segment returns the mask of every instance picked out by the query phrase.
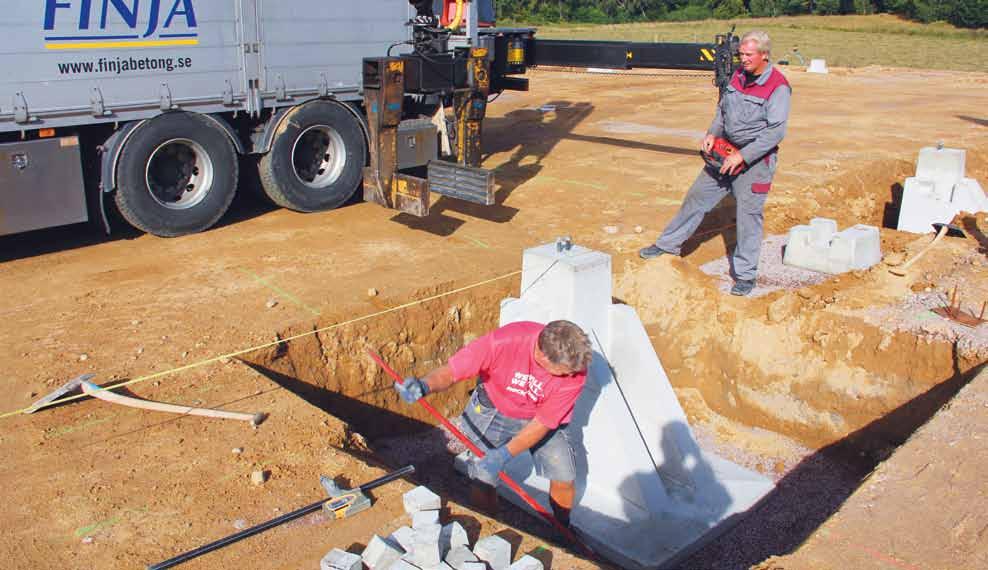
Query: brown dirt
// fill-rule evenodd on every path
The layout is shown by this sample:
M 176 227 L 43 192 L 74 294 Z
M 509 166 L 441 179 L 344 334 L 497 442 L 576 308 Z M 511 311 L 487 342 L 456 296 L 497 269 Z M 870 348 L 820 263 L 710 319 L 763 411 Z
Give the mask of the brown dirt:
M 617 296 L 638 310 L 704 446 L 775 477 L 780 491 L 736 530 L 692 559 L 690 567 L 742 568 L 793 551 L 834 513 L 870 471 L 965 385 L 986 354 L 958 337 L 900 327 L 876 311 L 955 283 L 985 283 L 984 214 L 970 240 L 944 242 L 904 278 L 891 276 L 885 266 L 750 300 L 725 297 L 698 267 L 723 256 L 732 241 L 732 208 L 727 203 L 708 217 L 684 258 L 643 263 L 633 255 L 669 221 L 699 165 L 695 134 L 705 129 L 715 95 L 706 81 L 539 73 L 529 93 L 503 95 L 486 123 L 486 166 L 497 170 L 500 204 L 487 209 L 440 200 L 432 217 L 419 221 L 364 203 L 317 215 L 302 215 L 244 202 L 219 229 L 172 241 L 123 233 L 110 240 L 78 227 L 0 239 L 0 314 L 4 318 L 5 410 L 18 410 L 80 372 L 95 372 L 101 384 L 166 371 L 518 271 L 521 249 L 564 235 L 614 256 Z M 143 398 L 272 414 L 257 431 L 241 423 L 165 416 L 87 400 L 0 420 L 1 479 L 8 515 L 0 521 L 0 551 L 10 567 L 112 568 L 141 566 L 233 532 L 238 519 L 254 524 L 318 499 L 320 472 L 359 484 L 408 457 L 426 458 L 419 478 L 440 489 L 478 533 L 521 528 L 522 552 L 545 544 L 556 568 L 591 568 L 554 543 L 544 527 L 509 511 L 498 522 L 463 508 L 462 482 L 448 473 L 429 420 L 398 402 L 362 350 L 377 349 L 402 373 L 423 372 L 496 323 L 498 300 L 517 291 L 517 276 L 245 355 L 134 384 L 128 390 Z M 841 226 L 886 221 L 920 146 L 938 141 L 968 149 L 968 175 L 988 182 L 988 132 L 979 122 L 988 75 L 869 69 L 827 76 L 790 73 L 796 96 L 791 128 L 767 211 L 768 233 L 779 234 L 815 216 L 834 217 Z M 329 548 L 355 548 L 403 523 L 399 495 L 411 482 L 381 487 L 375 508 L 349 521 L 329 524 L 315 516 L 212 554 L 187 567 L 312 568 Z M 915 567 L 937 567 L 943 552 L 963 552 L 935 528 L 919 528 Z M 882 230 L 885 253 L 915 253 L 930 237 Z M 422 432 L 422 450 L 396 449 L 392 435 Z M 968 488 L 939 509 L 985 502 Z M 446 414 L 456 413 L 463 389 L 436 402 Z M 254 487 L 248 477 L 255 468 L 271 471 L 270 482 Z M 895 511 L 887 509 L 869 528 L 884 529 Z M 829 567 L 845 567 L 835 552 Z

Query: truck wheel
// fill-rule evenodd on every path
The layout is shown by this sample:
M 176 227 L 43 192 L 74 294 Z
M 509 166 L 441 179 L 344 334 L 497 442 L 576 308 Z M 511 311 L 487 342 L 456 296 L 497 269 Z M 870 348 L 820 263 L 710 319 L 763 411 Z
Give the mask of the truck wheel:
M 360 186 L 367 153 L 363 132 L 355 116 L 338 104 L 326 101 L 314 101 L 294 109 L 283 119 L 274 137 L 270 151 L 259 160 L 259 174 L 264 191 L 272 201 L 283 207 L 302 212 L 311 212 L 336 208 L 348 200 Z
M 136 228 L 158 236 L 171 237 L 200 232 L 214 225 L 227 210 L 235 195 L 238 178 L 238 157 L 228 135 L 206 118 L 187 112 L 173 112 L 157 116 L 135 131 L 122 150 L 117 166 L 116 204 L 123 217 Z

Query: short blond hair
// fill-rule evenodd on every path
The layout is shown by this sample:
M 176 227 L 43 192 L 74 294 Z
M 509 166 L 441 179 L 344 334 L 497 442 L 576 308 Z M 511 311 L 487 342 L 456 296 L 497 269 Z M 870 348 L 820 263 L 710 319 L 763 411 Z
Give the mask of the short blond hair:
M 771 54 L 771 40 L 766 32 L 759 30 L 754 30 L 746 33 L 742 36 L 740 44 L 750 41 L 755 42 L 758 47 L 759 52 L 769 55 Z

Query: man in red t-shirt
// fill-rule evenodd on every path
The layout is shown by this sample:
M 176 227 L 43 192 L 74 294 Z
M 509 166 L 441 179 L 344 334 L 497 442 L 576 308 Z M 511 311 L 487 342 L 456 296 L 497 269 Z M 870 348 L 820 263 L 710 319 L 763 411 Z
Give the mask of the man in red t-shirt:
M 575 461 L 566 428 L 586 379 L 586 372 L 592 358 L 592 348 L 587 335 L 573 322 L 560 320 L 544 325 L 533 322 L 520 322 L 509 324 L 473 341 L 454 355 L 447 364 L 434 370 L 422 378 L 407 378 L 403 384 L 395 383 L 395 388 L 406 402 L 413 403 L 428 393 L 446 390 L 456 382 L 478 377 L 478 385 L 461 417 L 467 434 L 479 446 L 486 449 L 484 458 L 469 463 L 470 478 L 492 486 L 496 485 L 499 473 L 510 459 L 524 451 L 531 450 L 537 472 L 550 480 L 550 502 L 557 519 L 567 527 L 574 499 Z

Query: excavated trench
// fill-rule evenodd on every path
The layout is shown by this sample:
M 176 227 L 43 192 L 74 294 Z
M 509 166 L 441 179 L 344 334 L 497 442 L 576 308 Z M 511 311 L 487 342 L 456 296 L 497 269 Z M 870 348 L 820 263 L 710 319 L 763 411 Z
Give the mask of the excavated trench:
M 868 317 L 869 313 L 893 306 L 915 292 L 916 283 L 949 286 L 945 279 L 971 279 L 961 271 L 984 274 L 988 256 L 978 251 L 962 268 L 949 252 L 941 278 L 923 273 L 905 281 L 890 276 L 885 265 L 805 286 L 794 285 L 755 299 L 738 299 L 722 294 L 691 257 L 644 264 L 628 257 L 614 259 L 615 298 L 637 309 L 702 447 L 775 479 L 778 488 L 738 525 L 686 562 L 685 567 L 749 567 L 771 555 L 791 551 L 833 513 L 871 471 L 970 380 L 976 367 L 988 359 L 988 344 L 961 331 L 951 336 Z M 443 297 L 367 321 L 304 337 L 256 356 L 249 365 L 339 420 L 339 429 L 330 443 L 388 467 L 415 462 L 420 480 L 454 500 L 468 502 L 465 481 L 452 471 L 451 442 L 420 407 L 401 404 L 391 387 L 391 381 L 366 354 L 367 348 L 377 351 L 401 374 L 422 374 L 446 361 L 459 347 L 497 326 L 500 300 L 518 293 L 517 277 Z M 836 218 L 841 228 L 857 222 L 885 226 L 896 206 L 896 184 L 910 174 L 910 163 L 886 160 L 838 177 L 813 193 L 784 195 L 768 214 L 770 234 L 809 220 L 801 211 Z M 431 403 L 448 418 L 458 415 L 473 384 L 467 381 L 450 392 L 430 396 Z M 504 508 L 499 519 L 552 541 L 548 529 L 517 510 Z M 884 253 L 912 251 L 917 237 L 883 229 Z M 304 327 L 283 331 L 284 338 L 345 320 L 353 315 L 338 314 Z M 419 291 L 417 298 L 435 296 L 439 290 Z

